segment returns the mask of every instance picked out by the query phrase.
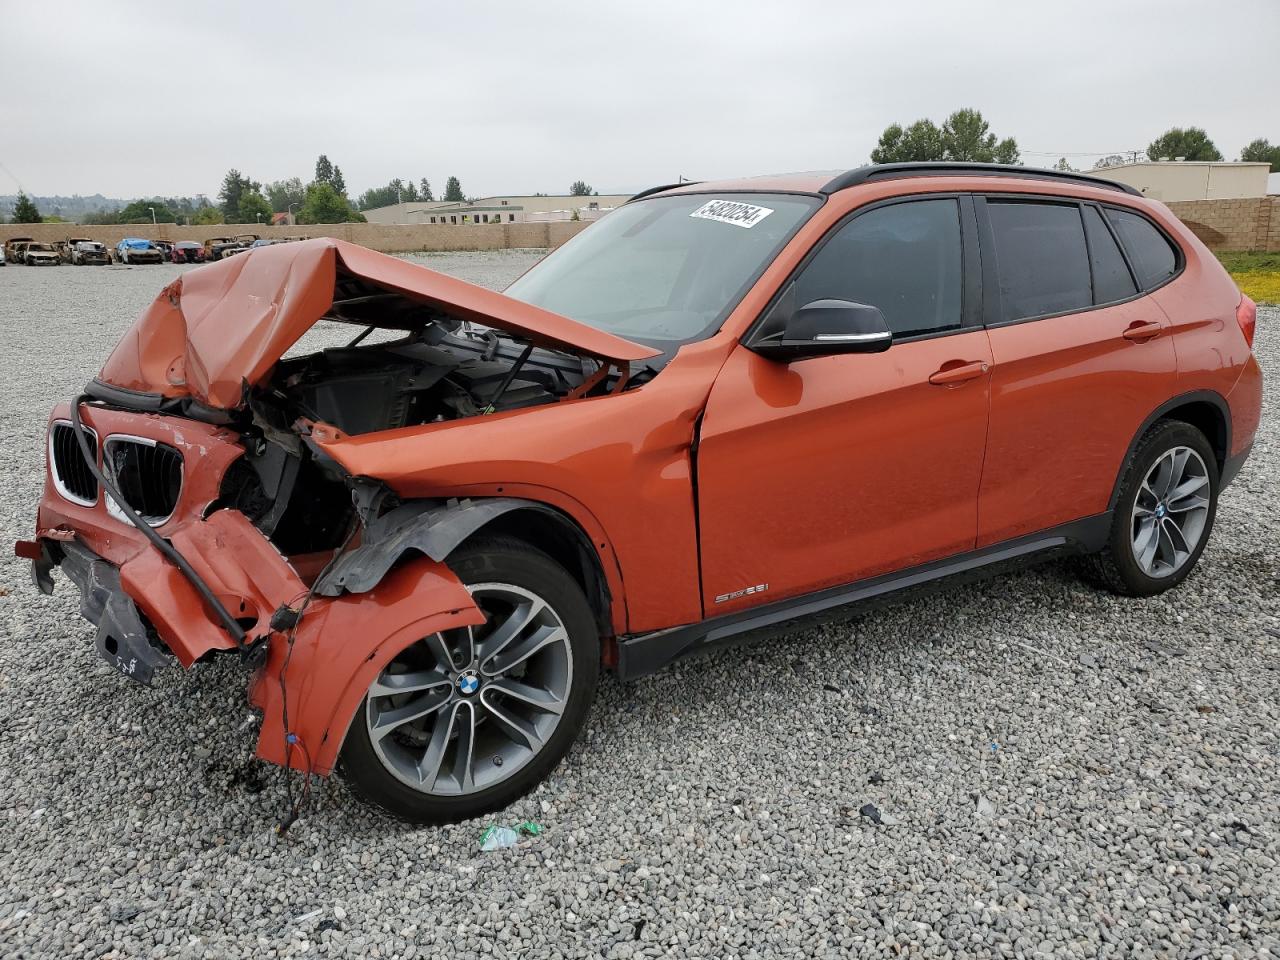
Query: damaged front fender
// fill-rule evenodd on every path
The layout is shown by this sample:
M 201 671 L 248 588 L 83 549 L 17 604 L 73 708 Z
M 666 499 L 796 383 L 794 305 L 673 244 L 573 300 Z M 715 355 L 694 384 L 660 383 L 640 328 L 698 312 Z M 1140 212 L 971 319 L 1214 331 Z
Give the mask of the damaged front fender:
M 274 635 L 265 662 L 254 678 L 249 700 L 264 713 L 257 749 L 259 758 L 321 776 L 333 771 L 347 731 L 370 684 L 393 657 L 413 642 L 441 631 L 482 624 L 485 618 L 455 574 L 441 563 L 422 557 L 395 568 L 365 592 L 317 598 L 305 612 L 292 637 Z

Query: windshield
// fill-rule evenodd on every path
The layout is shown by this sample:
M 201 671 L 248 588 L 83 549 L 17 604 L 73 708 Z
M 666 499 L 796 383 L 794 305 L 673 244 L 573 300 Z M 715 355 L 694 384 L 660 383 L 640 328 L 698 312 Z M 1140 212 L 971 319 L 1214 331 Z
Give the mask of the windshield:
M 785 243 L 820 204 L 816 198 L 788 195 L 731 193 L 719 195 L 695 194 L 653 198 L 629 204 L 611 213 L 532 268 L 505 291 L 507 295 L 624 338 L 668 348 L 713 334 Z

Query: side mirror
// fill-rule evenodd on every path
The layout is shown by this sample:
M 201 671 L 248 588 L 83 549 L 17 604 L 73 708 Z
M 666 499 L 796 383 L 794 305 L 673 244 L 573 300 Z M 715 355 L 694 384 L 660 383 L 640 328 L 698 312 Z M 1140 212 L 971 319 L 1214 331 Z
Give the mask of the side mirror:
M 837 299 L 823 299 L 811 302 L 793 311 L 779 330 L 775 324 L 767 324 L 748 346 L 755 352 L 770 359 L 785 362 L 812 357 L 842 354 L 884 352 L 892 344 L 892 334 L 880 310 L 875 306 Z

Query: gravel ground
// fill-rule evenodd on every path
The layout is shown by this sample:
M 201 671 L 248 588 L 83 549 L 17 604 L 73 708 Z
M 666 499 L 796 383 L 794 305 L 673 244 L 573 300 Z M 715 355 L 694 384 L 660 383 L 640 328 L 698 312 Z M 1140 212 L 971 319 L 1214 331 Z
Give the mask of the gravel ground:
M 545 785 L 499 820 L 539 820 L 546 832 L 509 852 L 478 853 L 479 823 L 411 830 L 359 805 L 337 779 L 318 785 L 315 805 L 283 841 L 273 831 L 284 809 L 282 773 L 254 762 L 240 670 L 231 660 L 166 674 L 155 690 L 125 683 L 96 658 L 66 581 L 52 600 L 37 596 L 20 561 L 0 562 L 0 807 L 0 952 L 7 956 L 233 957 L 316 956 L 679 956 L 1280 957 L 1280 434 L 1280 309 L 1260 311 L 1258 348 L 1269 378 L 1264 425 L 1247 469 L 1223 498 L 1213 539 L 1196 572 L 1179 590 L 1148 602 L 1122 601 L 1085 587 L 1058 564 L 864 615 L 854 621 L 681 666 L 626 687 L 606 677 L 583 739 Z M 0 320 L 7 335 L 0 377 L 0 540 L 29 535 L 43 469 L 41 447 L 46 409 L 90 377 L 131 318 L 179 268 L 0 270 Z M 430 266 L 496 285 L 530 265 L 532 253 L 425 257 Z

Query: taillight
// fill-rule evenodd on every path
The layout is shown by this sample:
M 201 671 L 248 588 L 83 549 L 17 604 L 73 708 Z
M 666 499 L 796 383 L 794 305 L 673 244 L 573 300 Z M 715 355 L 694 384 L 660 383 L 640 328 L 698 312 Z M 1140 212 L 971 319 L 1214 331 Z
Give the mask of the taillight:
M 1238 323 L 1250 348 L 1252 348 L 1255 336 L 1257 313 L 1256 303 L 1246 295 L 1242 295 L 1241 300 L 1237 308 L 1236 317 Z

